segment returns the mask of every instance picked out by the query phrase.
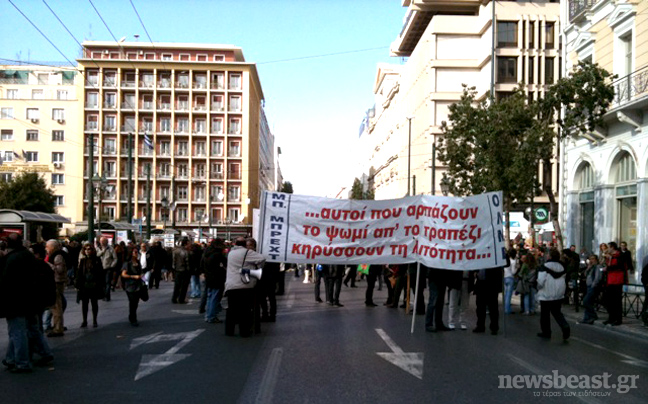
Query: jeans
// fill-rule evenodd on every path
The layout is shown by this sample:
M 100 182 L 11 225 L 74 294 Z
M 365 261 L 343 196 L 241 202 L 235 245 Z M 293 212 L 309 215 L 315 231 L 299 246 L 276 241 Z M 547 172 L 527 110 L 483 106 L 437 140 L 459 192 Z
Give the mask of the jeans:
M 190 282 L 191 280 L 191 292 L 190 297 L 193 298 L 197 298 L 201 296 L 199 275 L 191 275 Z
M 29 338 L 27 317 L 7 317 L 8 332 L 9 338 L 9 342 L 5 359 L 8 364 L 12 364 L 21 369 L 31 369 L 29 350 Z
M 176 272 L 175 275 L 174 288 L 172 300 L 174 302 L 185 303 L 186 299 L 187 290 L 189 282 L 189 277 L 190 277 L 189 273 L 185 270 L 185 271 Z
M 425 318 L 425 327 L 438 327 L 443 326 L 442 318 L 443 304 L 445 291 L 445 287 L 440 288 L 438 283 L 432 279 L 428 279 L 429 297 Z M 438 310 L 440 306 L 441 310 Z
M 206 308 L 208 297 L 208 290 L 206 286 L 206 281 L 204 277 L 200 277 L 201 298 L 199 308 L 199 312 L 203 312 L 207 309 Z
M 40 314 L 27 317 L 27 325 L 30 350 L 32 353 L 36 353 L 42 358 L 51 357 L 52 353 L 47 341 L 43 333 L 42 324 L 42 315 Z
M 597 288 L 595 288 L 588 286 L 586 295 L 583 300 L 584 312 L 583 322 L 587 323 L 592 322 L 598 319 L 598 316 L 595 310 L 594 306 L 596 298 L 599 293 Z
M 536 302 L 535 301 L 535 294 L 536 292 L 534 288 L 530 288 L 528 293 L 524 295 L 524 301 L 525 313 L 535 313 Z
M 111 297 L 111 292 L 113 277 L 113 270 L 109 268 L 105 270 L 105 281 L 104 298 L 106 301 L 110 301 Z
M 512 312 L 511 307 L 511 300 L 514 290 L 514 286 L 515 282 L 513 277 L 505 277 L 504 280 L 504 310 L 505 314 L 509 314 Z
M 221 303 L 222 293 L 222 289 L 211 288 L 207 288 L 206 291 L 207 298 L 205 320 L 207 322 L 212 322 L 216 321 L 218 315 L 222 309 Z

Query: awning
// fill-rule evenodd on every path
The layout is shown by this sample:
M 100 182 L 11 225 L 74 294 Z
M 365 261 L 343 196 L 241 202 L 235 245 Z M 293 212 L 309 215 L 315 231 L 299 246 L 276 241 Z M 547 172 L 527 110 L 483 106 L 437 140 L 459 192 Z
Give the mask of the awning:
M 40 212 L 36 212 L 20 210 L 0 209 L 0 223 L 25 222 L 35 222 L 58 223 L 71 223 L 70 219 L 57 214 Z

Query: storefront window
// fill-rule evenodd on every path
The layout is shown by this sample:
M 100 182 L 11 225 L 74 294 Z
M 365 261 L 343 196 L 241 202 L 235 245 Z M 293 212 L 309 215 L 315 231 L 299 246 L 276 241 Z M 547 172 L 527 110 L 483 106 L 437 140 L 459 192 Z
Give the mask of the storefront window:
M 588 162 L 579 169 L 578 178 L 579 199 L 580 211 L 580 248 L 586 248 L 589 253 L 596 251 L 596 242 L 594 232 L 594 214 L 595 210 L 594 201 L 594 193 L 593 189 L 594 183 L 594 173 L 591 166 Z
M 637 229 L 637 196 L 636 173 L 636 165 L 631 155 L 626 152 L 617 160 L 615 177 L 617 186 L 615 191 L 617 202 L 617 220 L 616 233 L 619 242 L 626 242 L 630 251 L 636 253 Z

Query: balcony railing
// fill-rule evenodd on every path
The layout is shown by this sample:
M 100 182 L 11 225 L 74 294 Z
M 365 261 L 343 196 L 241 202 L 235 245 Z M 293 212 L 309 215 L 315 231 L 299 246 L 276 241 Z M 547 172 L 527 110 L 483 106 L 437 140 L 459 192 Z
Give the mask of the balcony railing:
M 569 21 L 572 22 L 583 14 L 593 6 L 599 0 L 569 0 Z
M 158 109 L 163 110 L 170 110 L 171 108 L 171 104 L 169 103 L 159 103 L 159 105 Z
M 152 110 L 153 108 L 153 102 L 151 101 L 145 101 L 141 103 L 141 108 L 147 110 Z
M 224 111 L 224 107 L 222 103 L 218 104 L 219 103 L 212 103 L 211 106 L 211 110 L 214 111 Z
M 104 87 L 114 87 L 116 86 L 116 82 L 114 78 L 112 80 L 110 79 L 105 78 L 103 84 Z
M 224 83 L 212 82 L 210 87 L 212 88 L 210 89 L 224 89 Z
M 219 173 L 211 173 L 210 176 L 211 179 L 223 179 L 223 173 L 221 172 Z
M 105 108 L 113 109 L 116 108 L 116 103 L 114 102 L 104 102 L 103 105 L 104 109 Z
M 124 87 L 135 87 L 135 84 L 137 84 L 133 81 L 122 81 L 121 86 Z
M 207 88 L 207 84 L 204 82 L 194 82 L 193 84 L 193 88 L 196 89 L 205 89 Z
M 162 80 L 158 83 L 158 87 L 161 88 L 169 88 L 171 87 L 171 83 L 170 80 Z
M 175 88 L 185 89 L 189 88 L 189 83 L 187 82 L 176 82 Z
M 648 66 L 645 66 L 629 75 L 612 82 L 615 90 L 615 102 L 618 106 L 624 104 L 644 96 L 648 96 Z
M 134 109 L 134 104 L 129 102 L 122 102 L 121 104 L 121 108 L 124 109 Z
M 229 172 L 228 174 L 228 178 L 234 180 L 240 180 L 241 178 L 241 173 L 237 172 Z

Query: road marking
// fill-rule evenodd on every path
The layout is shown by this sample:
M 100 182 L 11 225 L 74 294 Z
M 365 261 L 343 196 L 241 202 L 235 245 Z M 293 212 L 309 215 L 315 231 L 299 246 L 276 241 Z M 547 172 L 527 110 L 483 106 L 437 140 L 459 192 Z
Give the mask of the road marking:
M 287 302 L 286 303 L 286 308 L 292 308 L 294 304 L 295 300 L 295 294 L 293 293 L 291 293 L 288 298 Z
M 178 354 L 177 352 L 206 330 L 204 329 L 200 329 L 190 332 L 170 334 L 163 334 L 160 332 L 133 339 L 131 343 L 130 350 L 142 345 L 159 342 L 179 341 L 175 346 L 163 353 L 158 355 L 142 355 L 138 370 L 134 379 L 136 381 L 154 373 L 182 360 L 192 355 L 190 354 Z
M 192 310 L 172 310 L 173 313 L 184 314 L 197 315 L 201 314 L 196 310 L 194 309 Z
M 381 329 L 375 329 L 378 334 L 393 352 L 377 352 L 378 355 L 405 371 L 422 380 L 424 355 L 422 352 L 417 353 L 409 352 L 411 353 L 405 352 Z
M 546 375 L 547 373 L 523 360 L 511 354 L 506 355 L 514 362 L 533 373 L 537 375 Z M 572 396 L 579 399 L 584 402 L 591 404 L 597 404 L 601 402 L 591 397 Z M 559 390 L 567 392 L 574 391 L 576 390 L 571 390 L 564 388 Z
M 272 402 L 273 395 L 279 373 L 279 369 L 283 353 L 283 348 L 274 348 L 271 353 L 263 378 L 260 385 L 258 394 L 255 402 L 258 404 L 264 404 Z
M 572 337 L 572 339 L 595 348 L 606 351 L 626 359 L 621 361 L 621 362 L 641 367 L 648 368 L 648 362 L 632 356 L 624 354 L 620 352 L 609 349 L 600 345 L 589 342 L 576 337 Z

